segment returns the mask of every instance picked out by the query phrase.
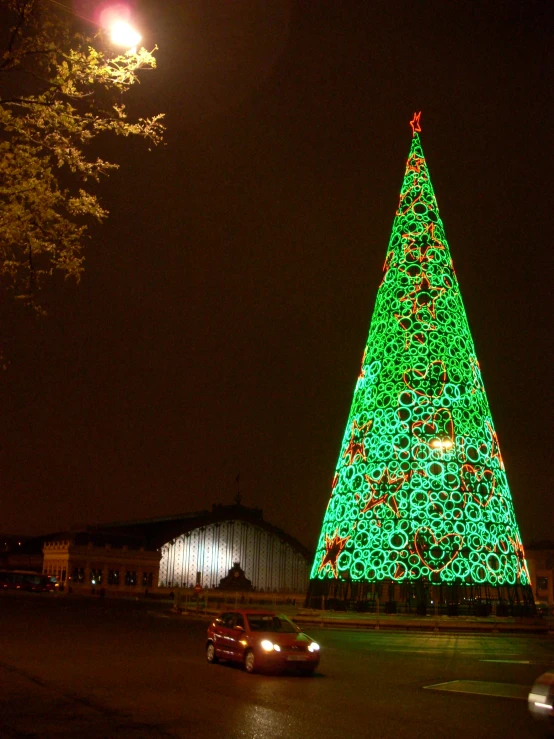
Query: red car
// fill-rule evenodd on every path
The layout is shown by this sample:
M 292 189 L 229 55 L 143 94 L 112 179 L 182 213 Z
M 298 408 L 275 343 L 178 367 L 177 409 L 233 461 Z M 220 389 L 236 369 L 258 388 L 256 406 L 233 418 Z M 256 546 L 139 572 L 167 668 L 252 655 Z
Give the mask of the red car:
M 284 615 L 266 611 L 248 610 L 224 612 L 209 625 L 207 632 L 206 655 L 209 663 L 215 663 L 221 659 L 243 663 L 247 672 L 251 673 L 264 668 L 281 671 L 292 669 L 306 673 L 312 673 L 319 664 L 320 646 Z

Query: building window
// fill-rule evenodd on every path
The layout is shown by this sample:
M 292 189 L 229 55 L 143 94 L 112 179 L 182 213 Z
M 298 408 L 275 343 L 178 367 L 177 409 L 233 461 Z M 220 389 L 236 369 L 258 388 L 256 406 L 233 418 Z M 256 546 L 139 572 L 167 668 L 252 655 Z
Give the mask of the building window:
M 103 571 L 100 569 L 92 569 L 90 572 L 90 576 L 91 584 L 93 585 L 97 585 L 102 583 L 103 575 Z
M 137 580 L 136 571 L 126 571 L 125 578 L 125 585 L 128 586 L 136 586 L 137 582 Z
M 548 589 L 548 578 L 546 577 L 537 577 L 537 590 L 540 591 L 547 591 Z
M 108 585 L 112 585 L 117 586 L 119 585 L 119 570 L 109 570 L 108 573 Z
M 73 583 L 80 583 L 84 582 L 84 568 L 75 567 L 73 570 L 72 579 Z M 48 574 L 52 574 L 50 570 Z
M 142 582 L 142 586 L 145 587 L 151 588 L 152 587 L 153 579 L 153 573 L 149 572 L 151 573 L 144 572 L 143 575 Z

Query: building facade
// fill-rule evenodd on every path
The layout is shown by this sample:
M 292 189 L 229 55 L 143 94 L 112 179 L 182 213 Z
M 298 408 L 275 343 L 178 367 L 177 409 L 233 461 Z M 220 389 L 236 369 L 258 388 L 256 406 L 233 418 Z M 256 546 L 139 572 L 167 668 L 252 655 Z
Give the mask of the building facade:
M 311 555 L 300 542 L 263 519 L 263 511 L 237 504 L 227 506 L 213 505 L 212 510 L 150 520 L 113 524 L 109 530 L 143 537 L 151 548 L 160 548 L 159 586 L 166 588 L 193 587 L 197 582 L 204 588 L 216 588 L 237 562 L 254 590 L 299 593 L 307 590 Z
M 172 590 L 200 585 L 205 589 L 216 589 L 231 570 L 243 572 L 244 581 L 250 581 L 251 589 L 259 592 L 304 593 L 308 585 L 309 568 L 312 555 L 302 544 L 282 530 L 265 521 L 261 509 L 245 507 L 238 502 L 232 505 L 213 505 L 212 509 L 166 517 L 89 526 L 78 531 L 60 532 L 33 538 L 26 542 L 11 544 L 2 555 L 4 566 L 31 568 L 55 578 L 61 589 L 84 593 L 142 593 L 160 588 Z
M 540 542 L 532 543 L 526 548 L 535 602 L 538 604 L 546 604 L 549 606 L 554 606 L 554 541 L 544 541 Z
M 58 535 L 54 538 L 44 542 L 42 572 L 55 578 L 61 587 L 70 589 L 75 592 L 97 592 L 102 593 L 115 592 L 135 593 L 149 591 L 158 586 L 160 553 L 157 549 L 149 549 L 139 541 L 115 535 L 101 535 L 88 532 L 73 532 Z
M 287 542 L 249 521 L 231 520 L 214 523 L 190 531 L 165 544 L 161 549 L 160 587 L 192 587 L 197 581 L 205 588 L 216 588 L 235 563 L 239 563 L 247 578 L 251 580 L 253 589 L 281 592 L 302 592 L 306 590 L 308 579 L 308 566 L 305 557 Z

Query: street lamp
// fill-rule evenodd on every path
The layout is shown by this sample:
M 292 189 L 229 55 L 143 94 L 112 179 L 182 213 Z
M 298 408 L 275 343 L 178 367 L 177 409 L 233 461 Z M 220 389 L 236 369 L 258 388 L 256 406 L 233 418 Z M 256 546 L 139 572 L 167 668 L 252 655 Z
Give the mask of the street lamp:
M 79 13 L 58 0 L 49 0 L 50 3 L 69 13 L 74 16 L 86 21 L 91 24 L 98 25 L 110 33 L 110 39 L 113 44 L 119 46 L 129 49 L 135 48 L 140 42 L 142 38 L 140 34 L 136 31 L 126 19 L 129 15 L 129 10 L 126 6 L 118 5 L 105 8 L 100 14 L 99 18 L 95 20 Z
M 136 47 L 141 40 L 141 35 L 125 21 L 121 20 L 117 20 L 108 28 L 111 32 L 111 41 L 116 45 L 124 47 L 128 49 Z

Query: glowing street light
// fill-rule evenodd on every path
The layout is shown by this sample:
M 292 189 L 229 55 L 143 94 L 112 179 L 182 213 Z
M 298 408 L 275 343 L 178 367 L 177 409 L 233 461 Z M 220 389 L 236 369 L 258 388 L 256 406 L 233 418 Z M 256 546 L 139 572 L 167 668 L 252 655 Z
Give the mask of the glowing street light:
M 142 38 L 140 34 L 128 23 L 122 20 L 117 20 L 111 24 L 109 29 L 111 33 L 111 41 L 116 45 L 124 47 L 128 49 L 136 47 L 140 42 Z
M 142 38 L 136 29 L 131 25 L 130 20 L 131 12 L 128 4 L 119 2 L 104 7 L 100 12 L 97 20 L 100 26 L 110 33 L 110 39 L 113 44 L 128 49 L 134 49 L 140 42 Z
M 96 19 L 90 18 L 80 13 L 69 7 L 59 0 L 49 0 L 50 3 L 58 7 L 64 11 L 89 23 L 97 25 L 106 30 L 110 33 L 110 39 L 113 44 L 129 50 L 135 48 L 143 38 L 131 25 L 127 19 L 130 15 L 130 11 L 128 6 L 124 4 L 119 4 L 104 8 Z

